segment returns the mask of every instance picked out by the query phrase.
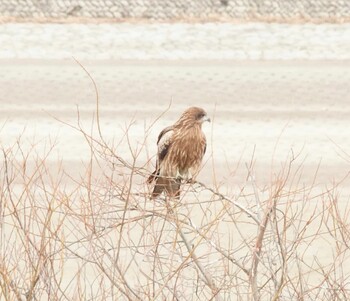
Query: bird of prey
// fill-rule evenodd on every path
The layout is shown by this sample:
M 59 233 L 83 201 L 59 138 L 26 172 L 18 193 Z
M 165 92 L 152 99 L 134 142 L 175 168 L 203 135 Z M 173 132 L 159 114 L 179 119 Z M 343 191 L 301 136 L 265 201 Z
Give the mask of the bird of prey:
M 157 144 L 158 148 L 156 166 L 155 170 L 148 179 L 148 183 L 156 182 L 152 194 L 152 198 L 158 197 L 163 191 L 170 197 L 179 198 L 181 181 L 193 179 L 198 174 L 204 154 L 206 150 L 206 139 L 202 129 L 202 124 L 206 121 L 211 122 L 206 113 L 202 108 L 196 107 L 190 107 L 185 111 L 174 125 L 167 127 L 161 131 L 158 137 Z

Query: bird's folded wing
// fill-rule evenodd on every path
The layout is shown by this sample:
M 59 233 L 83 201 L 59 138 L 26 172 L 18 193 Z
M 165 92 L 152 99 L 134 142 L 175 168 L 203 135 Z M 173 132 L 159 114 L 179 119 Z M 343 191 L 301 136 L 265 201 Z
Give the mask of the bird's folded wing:
M 172 142 L 172 138 L 174 130 L 173 126 L 169 126 L 162 130 L 158 137 L 157 146 L 158 144 L 157 164 L 158 169 L 159 167 L 159 166 L 162 160 L 164 159 L 168 152 Z

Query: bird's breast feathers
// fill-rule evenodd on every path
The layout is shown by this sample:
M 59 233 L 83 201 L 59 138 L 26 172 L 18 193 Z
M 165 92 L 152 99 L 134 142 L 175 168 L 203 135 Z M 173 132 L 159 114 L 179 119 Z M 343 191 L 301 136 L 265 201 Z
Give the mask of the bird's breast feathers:
M 160 150 L 158 148 L 160 163 L 160 175 L 163 176 L 187 179 L 195 174 L 199 171 L 200 166 L 206 147 L 206 140 L 204 135 L 200 128 L 194 127 L 185 131 L 175 131 L 167 132 L 162 139 L 165 142 Z M 165 155 L 161 153 L 162 149 L 167 151 Z M 160 157 L 164 155 L 163 158 Z

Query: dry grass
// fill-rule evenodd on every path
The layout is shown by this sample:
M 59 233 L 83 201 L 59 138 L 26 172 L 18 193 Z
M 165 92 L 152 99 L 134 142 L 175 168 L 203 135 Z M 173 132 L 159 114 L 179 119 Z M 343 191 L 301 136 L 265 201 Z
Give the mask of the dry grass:
M 234 189 L 234 193 L 224 193 L 226 187 L 217 187 L 213 184 L 194 183 L 185 185 L 180 201 L 161 198 L 156 201 L 149 200 L 150 188 L 145 184 L 150 168 L 147 161 L 140 165 L 139 155 L 146 151 L 148 133 L 146 129 L 144 144 L 133 147 L 127 129 L 122 140 L 129 145 L 130 153 L 122 157 L 118 152 L 118 143 L 106 142 L 99 124 L 98 97 L 96 93 L 97 102 L 95 127 L 86 131 L 81 125 L 79 115 L 76 125 L 68 125 L 85 137 L 90 150 L 90 159 L 80 177 L 71 177 L 58 162 L 56 170 L 50 169 L 47 159 L 54 148 L 54 144 L 43 154 L 39 155 L 35 145 L 24 151 L 20 137 L 14 145 L 2 150 L 2 162 L 0 168 L 0 300 L 350 300 L 349 221 L 350 208 L 339 201 L 336 184 L 321 192 L 312 183 L 307 187 L 301 182 L 302 165 L 292 153 L 272 178 L 269 187 L 260 188 L 254 179 L 254 163 L 247 165 L 247 183 Z

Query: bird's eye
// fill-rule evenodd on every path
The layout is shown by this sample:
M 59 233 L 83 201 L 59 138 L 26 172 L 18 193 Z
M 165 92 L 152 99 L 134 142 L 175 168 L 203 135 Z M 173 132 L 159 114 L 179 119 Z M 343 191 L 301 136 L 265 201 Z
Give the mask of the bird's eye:
M 204 117 L 206 115 L 204 113 L 200 113 L 197 115 L 197 119 L 200 119 Z

